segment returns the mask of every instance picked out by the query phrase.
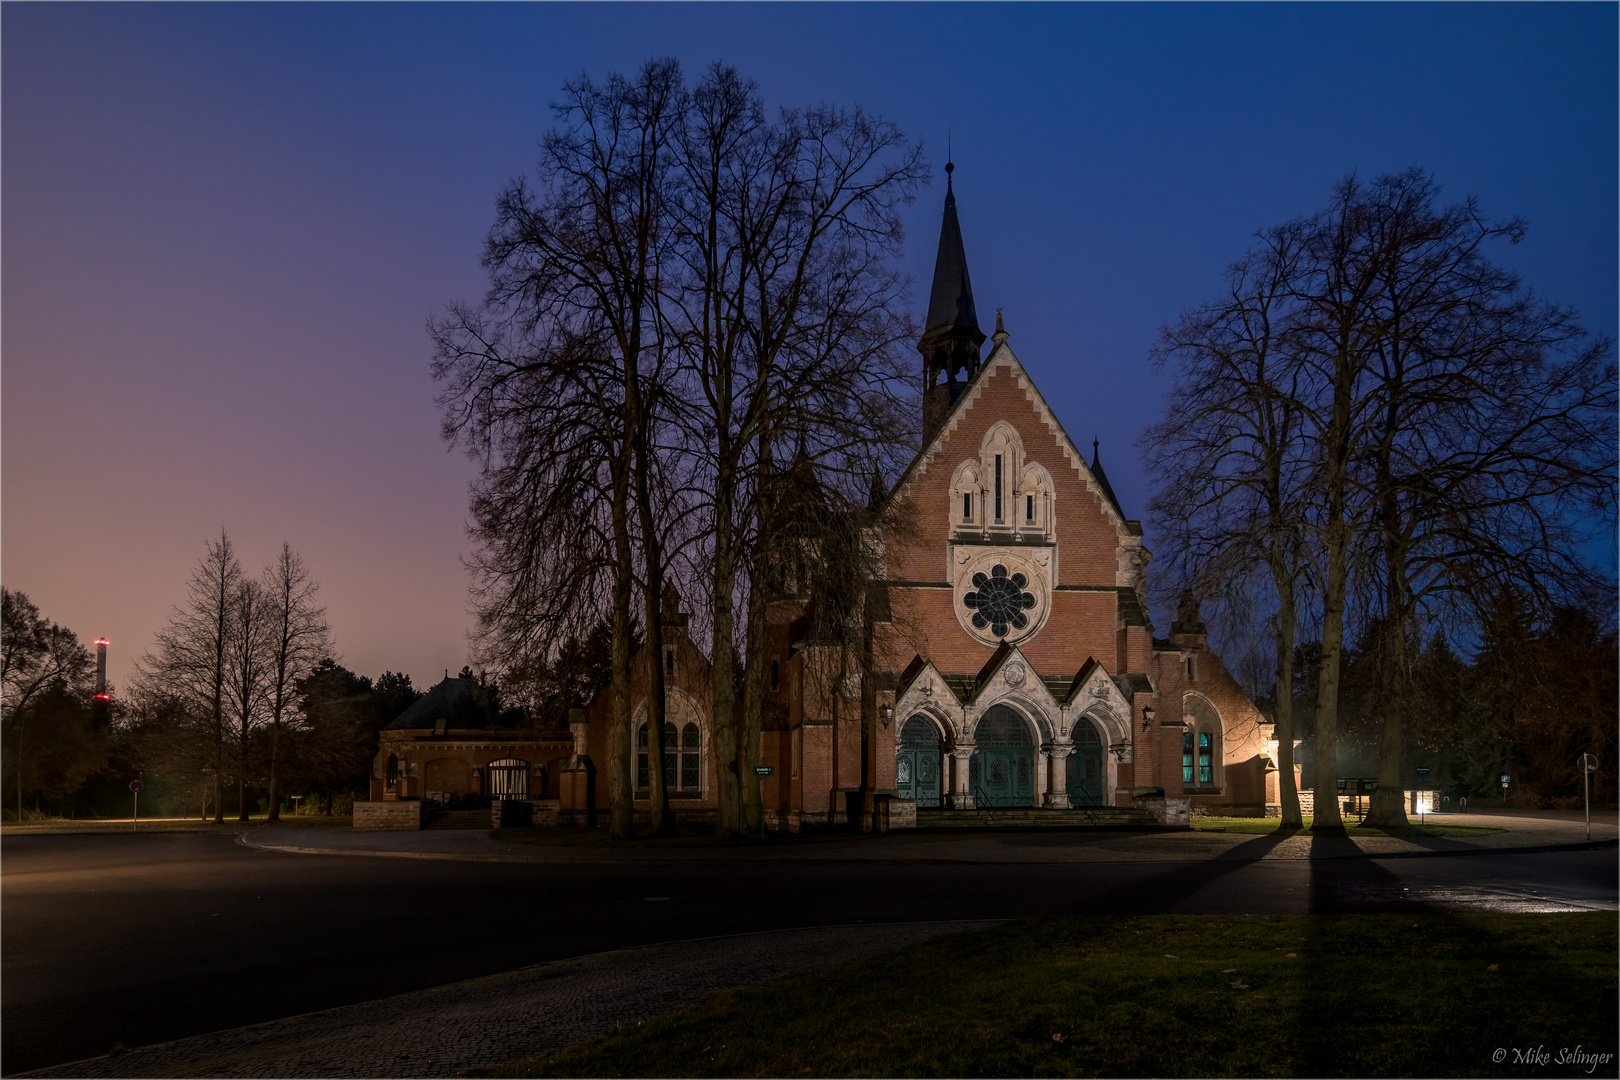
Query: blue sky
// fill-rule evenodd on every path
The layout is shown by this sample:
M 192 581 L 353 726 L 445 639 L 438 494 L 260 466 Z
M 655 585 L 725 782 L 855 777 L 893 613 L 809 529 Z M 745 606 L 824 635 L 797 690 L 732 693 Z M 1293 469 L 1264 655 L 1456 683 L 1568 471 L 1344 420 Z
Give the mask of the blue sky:
M 465 492 L 471 468 L 439 443 L 423 321 L 449 301 L 480 296 L 479 247 L 500 184 L 531 169 L 557 87 L 575 73 L 631 69 L 652 55 L 675 55 L 691 72 L 720 59 L 756 79 L 771 104 L 859 103 L 925 140 L 937 180 L 910 211 L 906 266 L 924 295 L 937 233 L 949 131 L 961 218 L 980 313 L 1003 307 L 1012 344 L 1077 442 L 1096 438 L 1126 512 L 1142 514 L 1148 496 L 1134 445 L 1166 391 L 1146 362 L 1159 326 L 1217 291 L 1220 272 L 1257 229 L 1320 208 L 1338 178 L 1425 166 L 1454 198 L 1475 194 L 1489 213 L 1529 219 L 1526 242 L 1495 254 L 1549 298 L 1577 307 L 1593 332 L 1616 333 L 1616 6 L 1607 4 L 1131 5 L 58 5 L 0 5 L 2 265 L 4 579 L 85 637 L 111 636 L 115 676 L 150 642 L 207 538 L 225 525 L 255 567 L 289 539 L 323 580 L 340 651 L 357 671 L 405 670 L 426 684 L 466 659 Z

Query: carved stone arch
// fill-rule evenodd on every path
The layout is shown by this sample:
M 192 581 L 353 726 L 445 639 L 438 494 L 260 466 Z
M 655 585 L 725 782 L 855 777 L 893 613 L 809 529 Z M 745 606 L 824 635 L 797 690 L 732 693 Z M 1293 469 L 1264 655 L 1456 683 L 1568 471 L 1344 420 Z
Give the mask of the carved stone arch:
M 953 475 L 949 491 L 948 520 L 957 528 L 982 525 L 984 517 L 983 492 L 985 488 L 982 465 L 977 459 L 967 459 L 959 464 Z
M 1096 703 L 1086 708 L 1075 720 L 1075 724 L 1070 726 L 1070 734 L 1072 739 L 1074 727 L 1083 719 L 1091 721 L 1099 732 L 1106 747 L 1128 742 L 1130 738 L 1129 726 L 1111 707 L 1102 703 Z
M 1024 460 L 1024 450 L 1021 436 L 1013 425 L 1004 420 L 992 424 L 986 433 L 981 445 L 980 460 L 982 465 L 986 507 L 986 518 L 993 524 L 1006 524 L 1017 519 L 1015 503 L 1020 473 Z M 999 474 L 996 466 L 998 457 L 1000 461 Z
M 1040 747 L 1050 742 L 1054 736 L 1055 728 L 1045 711 L 1024 695 L 1008 694 L 986 702 L 973 719 L 973 727 L 975 740 L 978 726 L 985 714 L 998 705 L 1009 705 L 1029 726 L 1034 746 Z
M 1056 489 L 1050 474 L 1044 466 L 1037 462 L 1025 462 L 1019 472 L 1017 487 L 1022 504 L 1013 508 L 1018 528 L 1051 534 L 1056 514 Z

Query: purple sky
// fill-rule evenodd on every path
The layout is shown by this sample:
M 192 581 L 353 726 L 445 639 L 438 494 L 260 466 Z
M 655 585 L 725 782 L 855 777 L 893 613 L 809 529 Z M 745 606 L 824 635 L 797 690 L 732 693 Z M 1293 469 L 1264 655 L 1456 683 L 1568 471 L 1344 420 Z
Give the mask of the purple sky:
M 1164 395 L 1145 358 L 1159 325 L 1209 295 L 1255 229 L 1319 208 L 1339 177 L 1426 166 L 1454 197 L 1477 194 L 1488 212 L 1530 219 L 1528 241 L 1497 256 L 1549 297 L 1580 308 L 1590 330 L 1616 333 L 1616 9 L 1615 5 L 637 6 L 10 5 L 0 8 L 3 73 L 3 446 L 3 579 L 86 639 L 109 636 L 114 680 L 123 680 L 177 600 L 206 540 L 225 526 L 255 571 L 288 539 L 320 578 L 342 661 L 364 674 L 403 669 L 422 687 L 464 663 L 469 620 L 462 555 L 469 463 L 440 443 L 423 321 L 450 300 L 480 297 L 479 246 L 501 183 L 532 168 L 549 101 L 568 76 L 632 68 L 651 54 L 675 54 L 692 72 L 719 58 L 757 79 L 771 104 L 858 103 L 926 139 L 937 170 L 951 131 L 962 224 L 980 313 L 1004 307 L 1013 345 L 1077 442 L 1101 437 L 1105 465 L 1128 514 L 1142 514 L 1147 496 L 1133 444 Z M 911 211 L 907 266 L 925 298 L 944 185 L 936 184 Z

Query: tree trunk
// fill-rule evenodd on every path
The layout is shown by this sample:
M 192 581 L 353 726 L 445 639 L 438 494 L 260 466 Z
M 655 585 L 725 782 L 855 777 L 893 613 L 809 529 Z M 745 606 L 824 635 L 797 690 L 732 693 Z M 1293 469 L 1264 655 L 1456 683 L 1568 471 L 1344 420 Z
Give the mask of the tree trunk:
M 633 835 L 634 777 L 632 773 L 631 702 L 630 658 L 632 570 L 628 522 L 628 472 L 630 463 L 626 452 L 614 463 L 612 521 L 616 565 L 614 569 L 611 664 L 612 696 L 609 735 L 610 838 L 617 840 L 631 839 Z
M 752 770 L 761 759 L 764 670 L 765 604 L 763 575 L 756 575 L 750 590 L 746 627 L 747 655 L 745 659 L 743 718 L 741 734 L 741 816 L 743 832 L 751 838 L 763 839 L 765 835 L 760 777 Z
M 732 515 L 732 478 L 728 464 L 723 459 L 716 481 L 715 536 L 713 587 L 712 667 L 711 686 L 713 701 L 713 740 L 717 782 L 718 814 L 717 835 L 724 837 L 742 835 L 745 831 L 740 794 L 739 741 L 737 728 L 733 640 L 734 616 L 733 592 L 736 582 L 736 572 Z
M 1330 526 L 1327 555 L 1327 579 L 1324 594 L 1323 624 L 1317 693 L 1314 748 L 1314 791 L 1313 832 L 1342 832 L 1344 827 L 1337 794 L 1336 725 L 1341 662 L 1347 567 L 1343 526 Z
M 1274 626 L 1277 655 L 1275 691 L 1275 734 L 1278 744 L 1278 766 L 1282 828 L 1303 828 L 1302 814 L 1295 777 L 1294 752 L 1294 727 L 1292 713 L 1293 654 L 1296 625 L 1293 583 L 1284 572 L 1278 572 L 1274 566 L 1280 608 Z
M 647 721 L 648 735 L 650 836 L 678 836 L 679 830 L 669 803 L 668 786 L 664 770 L 665 754 L 666 695 L 663 629 L 661 615 L 663 580 L 662 546 L 653 510 L 651 492 L 651 466 L 647 432 L 643 430 L 637 445 L 638 464 L 635 480 L 645 562 L 644 585 L 644 615 L 646 627 Z M 646 428 L 648 419 L 642 411 L 638 387 L 630 386 L 636 394 L 635 414 L 642 419 L 641 427 Z
M 1373 794 L 1366 824 L 1384 828 L 1408 827 L 1403 780 L 1403 727 L 1406 686 L 1406 609 L 1404 584 L 1406 567 L 1399 541 L 1394 539 L 1386 545 L 1387 592 L 1382 664 L 1382 700 L 1384 711 L 1380 742 L 1377 788 Z
M 280 820 L 279 807 L 278 775 L 279 743 L 281 731 L 279 709 L 273 721 L 269 780 L 267 824 L 278 824 Z

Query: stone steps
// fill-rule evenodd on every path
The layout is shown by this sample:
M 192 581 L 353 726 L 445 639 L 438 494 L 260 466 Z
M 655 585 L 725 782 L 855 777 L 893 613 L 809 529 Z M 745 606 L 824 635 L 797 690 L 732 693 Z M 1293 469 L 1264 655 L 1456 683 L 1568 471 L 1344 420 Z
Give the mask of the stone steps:
M 1087 809 L 1061 809 L 1005 808 L 963 810 L 918 810 L 917 829 L 987 829 L 1068 828 L 1156 829 L 1161 827 L 1151 812 L 1134 808 L 1100 807 Z

